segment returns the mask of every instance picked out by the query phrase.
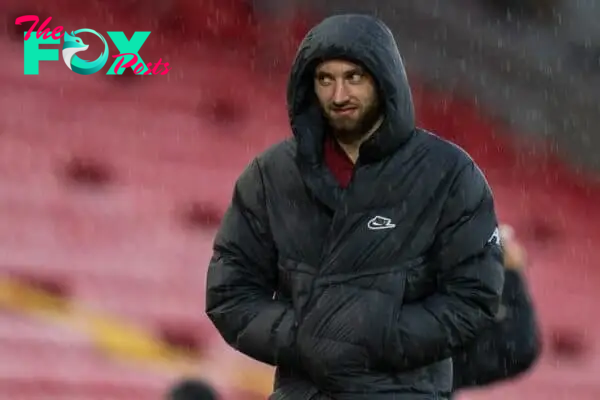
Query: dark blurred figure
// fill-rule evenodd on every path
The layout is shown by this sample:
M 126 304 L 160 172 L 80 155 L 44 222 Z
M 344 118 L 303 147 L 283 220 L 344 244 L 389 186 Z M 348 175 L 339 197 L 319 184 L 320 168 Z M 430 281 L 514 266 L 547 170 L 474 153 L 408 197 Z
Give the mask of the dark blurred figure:
M 561 4 L 561 0 L 489 0 L 489 4 L 497 11 L 506 16 L 527 18 L 530 19 L 536 19 L 548 21 L 555 16 L 557 7 Z
M 217 394 L 207 383 L 197 380 L 193 380 L 184 380 L 176 384 L 170 391 L 165 400 L 216 400 L 219 398 Z
M 563 20 L 557 30 L 557 34 L 567 40 L 569 44 L 568 62 L 570 66 L 574 67 L 585 73 L 591 73 L 596 78 L 600 72 L 600 1 L 590 0 L 592 1 L 565 1 L 560 11 Z
M 294 34 L 295 20 L 302 6 L 302 0 L 247 0 L 251 5 L 258 28 L 258 46 L 257 50 L 258 56 L 257 60 L 261 68 L 267 72 L 274 72 L 283 70 L 287 71 L 289 68 L 298 43 L 293 40 Z
M 454 390 L 485 385 L 516 377 L 529 370 L 537 359 L 540 351 L 540 345 L 538 328 L 533 307 L 524 277 L 520 272 L 527 262 L 525 252 L 521 245 L 515 240 L 512 228 L 505 226 L 501 228 L 501 236 L 504 250 L 505 280 L 502 303 L 496 325 L 482 335 L 469 347 L 463 352 L 453 358 L 454 374 Z

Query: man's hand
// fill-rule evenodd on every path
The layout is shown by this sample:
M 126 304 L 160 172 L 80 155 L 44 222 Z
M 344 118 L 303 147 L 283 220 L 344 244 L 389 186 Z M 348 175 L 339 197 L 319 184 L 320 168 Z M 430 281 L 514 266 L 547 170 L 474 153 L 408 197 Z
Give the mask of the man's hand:
M 526 265 L 526 251 L 515 238 L 514 229 L 508 225 L 502 225 L 500 228 L 501 241 L 504 251 L 504 263 L 506 269 L 513 270 L 520 270 Z

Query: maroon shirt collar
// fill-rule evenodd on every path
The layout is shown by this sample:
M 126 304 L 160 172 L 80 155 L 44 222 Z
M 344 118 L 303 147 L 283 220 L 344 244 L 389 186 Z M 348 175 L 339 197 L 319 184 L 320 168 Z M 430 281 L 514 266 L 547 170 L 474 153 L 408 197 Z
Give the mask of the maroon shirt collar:
M 353 174 L 355 165 L 336 140 L 331 135 L 327 135 L 325 139 L 324 148 L 324 160 L 325 164 L 330 170 L 342 188 L 346 188 L 349 184 Z

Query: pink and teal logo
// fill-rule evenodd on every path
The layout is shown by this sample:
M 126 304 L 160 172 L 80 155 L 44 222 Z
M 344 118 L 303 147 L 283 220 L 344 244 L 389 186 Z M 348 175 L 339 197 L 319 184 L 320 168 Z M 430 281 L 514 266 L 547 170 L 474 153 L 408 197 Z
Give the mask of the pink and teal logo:
M 50 48 L 40 48 L 41 45 L 59 45 L 62 39 L 62 58 L 67 67 L 74 72 L 83 75 L 91 75 L 101 70 L 107 63 L 109 56 L 109 46 L 103 35 L 91 29 L 80 29 L 69 33 L 63 32 L 64 28 L 60 25 L 51 31 L 46 27 L 53 17 L 47 19 L 35 30 L 40 18 L 34 15 L 27 15 L 16 18 L 15 24 L 20 25 L 25 22 L 34 22 L 25 34 L 24 41 L 24 75 L 38 75 L 40 61 L 59 61 L 59 50 Z M 128 68 L 132 68 L 136 75 L 165 75 L 170 71 L 169 63 L 162 63 L 162 59 L 153 65 L 149 63 L 145 63 L 139 54 L 141 48 L 148 38 L 151 32 L 147 31 L 134 32 L 133 36 L 128 40 L 123 31 L 106 32 L 108 36 L 120 53 L 112 56 L 115 60 L 109 69 L 106 75 L 121 75 Z M 90 47 L 78 36 L 82 33 L 89 33 L 94 35 L 102 42 L 104 49 L 97 59 L 90 61 L 81 58 L 77 55 L 86 51 Z

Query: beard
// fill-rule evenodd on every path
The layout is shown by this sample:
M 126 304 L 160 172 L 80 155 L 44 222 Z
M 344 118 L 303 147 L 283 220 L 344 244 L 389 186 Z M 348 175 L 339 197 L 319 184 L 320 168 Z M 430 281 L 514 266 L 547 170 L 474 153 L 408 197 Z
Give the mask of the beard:
M 358 109 L 354 112 L 358 115 L 336 115 L 334 111 L 330 109 L 324 112 L 328 124 L 336 138 L 343 143 L 352 143 L 358 141 L 364 137 L 373 127 L 377 123 L 381 116 L 382 112 L 379 102 L 374 102 L 364 109 Z

